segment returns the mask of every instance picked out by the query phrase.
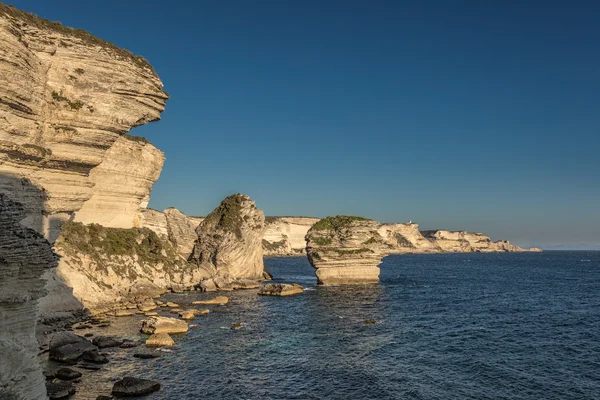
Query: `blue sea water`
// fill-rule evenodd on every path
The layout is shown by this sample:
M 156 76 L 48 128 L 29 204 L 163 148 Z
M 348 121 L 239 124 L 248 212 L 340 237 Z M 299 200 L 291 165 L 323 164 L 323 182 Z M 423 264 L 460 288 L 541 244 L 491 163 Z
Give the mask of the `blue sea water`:
M 278 282 L 296 282 L 308 288 L 302 295 L 283 298 L 258 296 L 255 291 L 239 291 L 226 293 L 230 298 L 229 313 L 212 313 L 195 319 L 199 327 L 176 339 L 178 347 L 157 360 L 131 359 L 131 350 L 114 349 L 109 366 L 86 377 L 76 398 L 84 399 L 109 392 L 114 378 L 128 374 L 161 381 L 163 388 L 149 399 L 586 399 L 600 399 L 600 252 L 545 252 L 533 253 L 410 255 L 392 255 L 383 260 L 380 285 L 324 287 L 316 285 L 313 270 L 305 258 L 266 259 L 266 264 Z M 182 303 L 215 295 L 193 292 L 165 296 L 170 300 Z M 117 319 L 112 329 L 130 330 L 131 319 Z M 240 320 L 244 326 L 235 332 L 228 328 Z M 365 324 L 366 319 L 375 319 L 377 324 Z

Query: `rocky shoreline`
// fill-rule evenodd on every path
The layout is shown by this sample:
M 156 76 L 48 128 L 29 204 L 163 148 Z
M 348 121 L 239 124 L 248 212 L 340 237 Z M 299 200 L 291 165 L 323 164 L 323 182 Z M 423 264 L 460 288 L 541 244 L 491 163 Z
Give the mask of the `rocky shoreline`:
M 229 314 L 236 306 L 227 296 L 196 291 L 189 294 L 172 294 L 141 302 L 134 308 L 123 308 L 121 313 L 117 312 L 88 316 L 66 328 L 57 330 L 46 336 L 47 344 L 41 347 L 39 357 L 46 383 L 47 392 L 50 399 L 64 398 L 105 400 L 147 394 L 161 389 L 162 382 L 148 380 L 141 376 L 130 376 L 112 375 L 111 371 L 120 371 L 119 364 L 135 365 L 164 357 L 178 347 L 178 342 L 185 338 L 189 331 L 201 328 L 202 324 L 215 315 Z M 284 296 L 302 294 L 303 288 L 296 284 L 266 283 L 259 289 L 247 290 L 256 295 Z M 86 379 L 92 379 L 95 385 L 100 385 L 102 393 L 92 395 L 79 388 Z M 230 330 L 235 331 L 244 327 L 244 320 L 238 320 L 240 314 L 235 311 L 230 319 Z M 110 375 L 98 381 L 98 371 L 107 371 Z

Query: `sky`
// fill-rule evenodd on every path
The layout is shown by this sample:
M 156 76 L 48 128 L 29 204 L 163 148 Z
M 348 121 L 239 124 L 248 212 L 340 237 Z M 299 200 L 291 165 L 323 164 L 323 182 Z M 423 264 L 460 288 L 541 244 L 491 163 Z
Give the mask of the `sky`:
M 227 195 L 239 192 L 250 195 L 267 215 L 327 216 L 340 214 L 365 216 L 383 222 L 417 221 L 422 229 L 476 230 L 524 246 L 600 247 L 600 3 L 591 1 L 367 1 L 287 0 L 261 1 L 107 0 L 94 2 L 65 0 L 10 0 L 14 6 L 68 26 L 84 29 L 146 58 L 153 65 L 171 96 L 161 121 L 133 129 L 130 134 L 144 136 L 164 152 L 167 159 L 159 181 L 153 186 L 150 207 L 161 210 L 172 205 L 189 215 L 206 215 Z

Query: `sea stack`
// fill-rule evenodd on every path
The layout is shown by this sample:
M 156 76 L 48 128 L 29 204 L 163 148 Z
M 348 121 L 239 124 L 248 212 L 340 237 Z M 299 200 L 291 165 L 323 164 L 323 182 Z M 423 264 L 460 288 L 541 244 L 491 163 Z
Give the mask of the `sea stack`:
M 363 284 L 378 283 L 380 270 L 378 266 L 386 253 L 383 240 L 377 230 L 382 226 L 376 221 L 360 217 L 348 216 L 337 216 L 324 218 L 311 227 L 306 236 L 306 250 L 309 262 L 316 270 L 316 274 L 319 284 Z
M 198 237 L 189 261 L 205 267 L 214 274 L 215 281 L 247 279 L 254 280 L 262 280 L 264 268 L 262 241 L 265 229 L 265 218 L 263 213 L 248 196 L 241 194 L 236 194 L 226 197 L 217 208 L 213 211 L 201 222 L 196 231 Z

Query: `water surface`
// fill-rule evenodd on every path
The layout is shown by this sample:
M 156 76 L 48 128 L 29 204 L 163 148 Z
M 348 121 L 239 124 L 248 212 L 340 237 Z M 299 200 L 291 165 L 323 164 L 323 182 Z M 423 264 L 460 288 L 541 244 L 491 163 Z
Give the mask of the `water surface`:
M 138 360 L 131 357 L 135 350 L 110 350 L 111 363 L 101 371 L 89 373 L 80 385 L 75 399 L 91 399 L 109 392 L 114 379 L 128 374 L 159 380 L 163 385 L 162 391 L 146 398 L 153 399 L 448 399 L 600 399 L 600 252 L 546 252 L 542 253 L 410 255 L 394 255 L 383 259 L 380 285 L 327 287 L 317 286 L 313 271 L 305 258 L 266 259 L 266 264 L 278 281 L 299 283 L 308 288 L 304 294 L 287 298 L 261 297 L 253 290 L 224 293 L 231 298 L 227 314 L 212 313 L 194 320 L 199 328 L 175 339 L 179 346 L 158 360 Z M 117 319 L 108 332 L 136 338 L 135 327 L 141 317 Z M 215 295 L 192 292 L 164 296 L 180 304 Z M 229 327 L 240 320 L 244 326 L 233 332 Z M 374 326 L 363 322 L 368 319 L 376 319 Z

